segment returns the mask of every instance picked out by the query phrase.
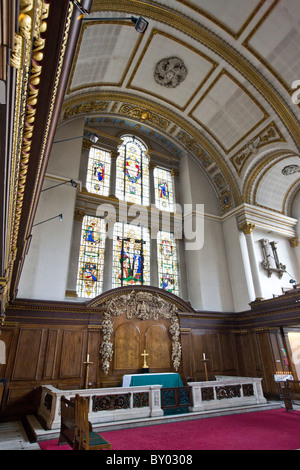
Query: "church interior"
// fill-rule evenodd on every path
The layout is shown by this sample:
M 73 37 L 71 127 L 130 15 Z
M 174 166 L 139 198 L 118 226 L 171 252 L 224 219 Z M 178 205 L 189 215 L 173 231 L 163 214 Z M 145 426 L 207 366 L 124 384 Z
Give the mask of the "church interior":
M 244 399 L 257 386 L 257 404 L 261 398 L 284 407 L 281 384 L 300 381 L 300 126 L 300 9 L 298 0 L 15 0 L 0 0 L 0 245 L 0 424 L 38 416 L 41 424 L 49 423 L 44 411 L 38 415 L 42 403 L 51 415 L 51 427 L 55 421 L 54 402 L 67 391 L 83 390 L 91 397 L 100 389 L 121 390 L 125 377 L 179 376 L 181 387 L 193 390 L 193 410 L 200 409 L 210 397 L 202 391 L 202 402 L 195 405 L 200 385 L 226 379 L 241 384 Z M 142 396 L 134 396 L 133 411 L 143 417 Z M 154 413 L 156 399 L 152 388 L 147 397 L 150 413 Z M 103 400 L 93 401 L 98 416 Z M 230 401 L 237 391 L 231 389 Z

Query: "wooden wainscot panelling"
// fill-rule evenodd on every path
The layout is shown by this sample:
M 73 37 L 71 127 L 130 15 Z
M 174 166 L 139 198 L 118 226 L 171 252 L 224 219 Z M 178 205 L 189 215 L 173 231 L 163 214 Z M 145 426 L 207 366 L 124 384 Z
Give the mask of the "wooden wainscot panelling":
M 89 367 L 89 388 L 97 387 L 96 388 L 100 387 L 99 378 L 100 362 L 99 349 L 101 342 L 101 327 L 97 326 L 90 326 L 88 331 L 87 350 L 87 354 L 89 354 L 89 359 L 91 363 Z
M 25 329 L 20 329 L 16 353 L 14 363 L 12 376 L 12 380 L 16 381 L 23 380 L 37 380 L 37 376 L 40 357 L 40 349 L 43 336 L 44 330 L 40 328 L 35 329 L 31 328 L 23 328 Z
M 214 380 L 215 375 L 238 375 L 237 359 L 234 339 L 232 332 L 211 332 L 200 330 L 192 330 L 191 339 L 191 345 L 193 361 L 193 371 L 192 376 L 199 380 L 205 380 L 205 370 L 204 368 L 203 353 L 208 361 L 207 363 L 208 377 L 210 380 Z
M 276 371 L 276 357 L 278 345 L 276 338 L 273 337 L 279 333 L 278 329 L 277 331 L 265 328 L 260 328 L 254 330 L 256 338 L 256 342 L 259 353 L 262 366 L 262 372 L 263 380 L 262 384 L 265 395 L 268 398 L 278 398 L 278 384 L 274 380 L 274 375 Z
M 255 347 L 252 336 L 250 332 L 246 330 L 241 330 L 239 331 L 235 331 L 234 333 L 237 355 L 238 371 L 239 371 L 238 375 L 250 377 L 262 376 L 257 374 L 258 369 L 261 374 L 261 368 L 257 363 L 255 353 Z
M 45 358 L 44 374 L 43 376 L 44 380 L 51 380 L 55 378 L 55 367 L 58 349 L 59 329 L 49 329 L 48 332 L 46 351 Z
M 59 375 L 60 379 L 80 378 L 82 374 L 83 361 L 85 360 L 83 352 L 84 340 L 84 331 L 68 330 L 64 330 L 63 333 L 62 345 L 62 349 L 60 363 L 60 371 Z

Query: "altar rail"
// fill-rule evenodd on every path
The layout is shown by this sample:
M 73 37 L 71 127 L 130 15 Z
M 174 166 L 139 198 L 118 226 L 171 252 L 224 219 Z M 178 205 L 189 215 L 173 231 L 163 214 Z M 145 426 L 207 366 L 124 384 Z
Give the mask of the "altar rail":
M 188 385 L 192 387 L 193 406 L 190 409 L 190 411 L 201 411 L 222 409 L 242 405 L 265 404 L 267 402 L 263 395 L 262 386 L 261 384 L 262 378 L 223 376 L 216 376 L 216 381 L 196 382 L 189 382 Z
M 161 385 L 89 389 L 69 390 L 60 390 L 50 385 L 42 387 L 41 402 L 38 410 L 38 414 L 46 429 L 59 429 L 61 420 L 60 415 L 61 399 L 62 395 L 69 400 L 74 399 L 76 393 L 89 399 L 89 420 L 92 424 L 109 423 L 124 420 L 164 416 L 161 404 Z M 188 410 L 198 412 L 209 410 L 215 410 L 238 406 L 244 406 L 256 404 L 265 404 L 266 400 L 263 395 L 261 384 L 262 378 L 232 377 L 218 376 L 215 381 L 195 382 L 188 383 L 192 391 L 192 403 Z
M 61 417 L 60 419 L 61 399 L 62 396 L 69 400 L 74 399 L 76 394 L 83 396 L 89 400 L 89 420 L 91 424 L 111 422 L 126 419 L 131 419 L 162 416 L 164 414 L 161 405 L 160 392 L 162 385 L 151 385 L 149 386 L 126 387 L 70 390 L 60 390 L 52 386 L 42 386 L 42 392 L 40 405 L 38 411 L 38 415 L 41 419 L 46 429 L 56 429 L 60 427 Z

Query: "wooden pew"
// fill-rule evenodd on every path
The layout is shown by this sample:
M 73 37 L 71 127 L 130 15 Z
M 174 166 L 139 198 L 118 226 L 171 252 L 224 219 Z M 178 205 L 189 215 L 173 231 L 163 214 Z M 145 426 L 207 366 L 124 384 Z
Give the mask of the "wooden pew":
M 89 429 L 88 412 L 88 400 L 84 397 L 77 395 L 75 397 L 75 440 L 73 448 L 75 450 L 99 450 L 106 449 L 111 450 L 111 444 L 103 438 L 100 434 L 93 431 Z
M 68 443 L 73 449 L 75 440 L 75 402 L 69 400 L 62 396 L 61 399 L 61 424 L 59 440 L 58 445 Z M 89 421 L 89 430 L 92 431 L 92 425 Z
M 293 410 L 293 404 L 298 405 L 300 405 L 300 381 L 288 380 L 287 379 L 281 387 L 282 397 L 285 405 L 286 411 L 290 411 Z

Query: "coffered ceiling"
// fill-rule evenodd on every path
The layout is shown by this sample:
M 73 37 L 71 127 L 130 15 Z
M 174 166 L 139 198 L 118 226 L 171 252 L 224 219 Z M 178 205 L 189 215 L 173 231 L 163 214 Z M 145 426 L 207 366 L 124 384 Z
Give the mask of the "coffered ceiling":
M 299 219 L 293 208 L 299 207 L 300 170 L 300 113 L 298 101 L 300 97 L 300 15 L 299 0 L 162 0 L 158 1 L 120 0 L 20 0 L 16 2 L 2 1 L 0 53 L 1 145 L 0 171 L 8 176 L 0 181 L 0 199 L 3 203 L 2 244 L 4 248 L 0 254 L 0 289 L 15 295 L 20 274 L 31 237 L 31 230 L 56 128 L 77 118 L 85 118 L 87 129 L 104 133 L 107 127 L 129 128 L 149 140 L 157 154 L 167 154 L 178 163 L 184 153 L 196 161 L 209 180 L 219 201 L 220 214 L 225 214 L 243 203 Z M 142 16 L 149 24 L 143 35 L 137 32 L 131 18 Z M 77 5 L 89 11 L 83 17 Z
M 160 140 L 176 155 L 186 152 L 197 161 L 206 173 L 220 200 L 220 210 L 224 212 L 243 202 L 264 207 L 291 215 L 291 203 L 300 188 L 299 159 L 300 134 L 299 127 L 299 106 L 292 101 L 293 90 L 292 83 L 300 78 L 300 10 L 298 0 L 173 0 L 154 2 L 130 0 L 107 1 L 93 0 L 90 14 L 85 14 L 63 106 L 62 121 L 82 115 L 89 116 L 89 125 L 95 129 L 106 126 L 129 122 L 160 135 Z M 122 19 L 142 15 L 149 23 L 144 35 L 136 33 L 133 22 Z M 294 164 L 294 170 L 284 175 L 282 169 Z

